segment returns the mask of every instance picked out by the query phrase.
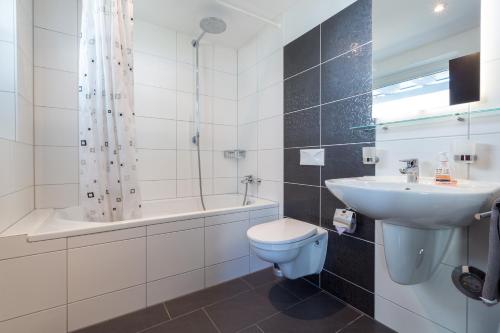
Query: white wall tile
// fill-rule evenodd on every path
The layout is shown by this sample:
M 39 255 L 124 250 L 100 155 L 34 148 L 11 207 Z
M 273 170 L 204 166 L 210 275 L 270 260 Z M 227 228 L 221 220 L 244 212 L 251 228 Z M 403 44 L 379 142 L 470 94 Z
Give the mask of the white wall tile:
M 256 176 L 258 172 L 258 152 L 256 151 L 248 151 L 246 152 L 246 156 L 245 158 L 238 161 L 238 177 L 241 178 L 246 175 L 252 175 Z
M 236 126 L 238 117 L 238 105 L 236 101 L 221 98 L 213 97 L 213 123 L 215 124 Z
M 220 71 L 232 74 L 237 74 L 237 53 L 235 49 L 214 45 L 214 69 Z
M 277 83 L 283 80 L 283 49 L 278 49 L 280 50 L 274 52 L 273 54 L 261 61 L 258 65 L 258 86 L 260 90 L 264 89 L 268 87 L 273 84 Z
M 147 284 L 147 305 L 150 306 L 194 292 L 204 288 L 204 269 L 198 270 L 182 274 L 151 282 Z
M 186 197 L 199 196 L 200 193 L 199 188 L 199 179 L 178 179 L 177 182 L 177 197 L 181 198 Z M 204 195 L 208 195 L 213 194 L 213 179 L 202 179 L 203 193 Z
M 25 189 L 0 197 L 0 211 L 2 211 L 2 219 L 0 219 L 0 231 L 4 232 L 3 231 L 19 220 L 33 210 L 34 204 L 34 197 L 33 188 L 32 186 Z
M 15 30 L 14 25 L 14 21 L 15 14 L 14 16 L 15 0 L 4 0 L 0 2 L 0 40 L 12 42 L 14 41 L 14 32 Z
M 282 182 L 263 180 L 259 187 L 259 197 L 265 199 L 277 202 L 279 205 L 280 212 L 279 214 L 281 218 L 283 215 L 283 184 Z
M 138 149 L 138 156 L 139 161 L 138 172 L 138 176 L 140 180 L 148 180 L 171 179 L 176 179 L 176 150 L 160 150 Z
M 77 183 L 72 184 L 52 185 L 43 185 L 35 186 L 35 207 L 40 209 L 45 208 L 64 208 L 78 205 L 79 199 L 79 187 Z
M 483 0 L 481 3 L 481 60 L 484 62 L 500 59 L 500 36 L 496 33 L 498 30 L 498 13 L 500 10 L 500 5 L 498 1 L 492 0 Z
M 11 140 L 15 140 L 16 124 L 16 94 L 12 92 L 0 92 L 0 103 L 1 107 L 0 118 L 0 137 Z
M 67 333 L 67 327 L 66 312 L 67 314 L 66 306 L 59 307 L 39 312 L 2 322 L 0 322 L 0 332 L 19 333 L 33 332 L 42 333 Z
M 217 71 L 213 71 L 213 95 L 216 97 L 234 100 L 238 99 L 237 98 L 238 91 L 237 84 L 237 75 L 229 74 Z
M 237 126 L 213 125 L 213 149 L 220 151 L 229 150 L 233 150 L 237 148 Z
M 32 60 L 33 54 L 33 1 L 21 0 L 18 4 L 16 8 L 17 13 L 16 17 L 17 21 L 17 43 L 19 48 Z
M 28 101 L 33 103 L 34 97 L 34 73 L 33 60 L 18 48 L 17 57 L 17 93 L 22 96 Z
M 279 149 L 283 148 L 283 116 L 278 116 L 272 118 L 266 119 L 259 122 L 259 132 L 258 145 L 259 149 Z
M 238 124 L 243 125 L 241 124 L 246 124 L 257 121 L 259 117 L 259 103 L 260 101 L 259 96 L 257 93 L 238 99 Z
M 13 192 L 14 184 L 13 174 L 15 168 L 13 162 L 13 142 L 8 140 L 0 139 L 0 163 L 3 167 L 2 168 L 2 172 L 0 172 L 0 197 L 7 194 Z
M 257 61 L 260 61 L 269 56 L 277 50 L 282 48 L 283 44 L 282 38 L 282 33 L 281 29 L 277 29 L 276 27 L 268 27 L 258 34 L 257 41 Z
M 146 307 L 146 285 L 140 285 L 134 287 L 118 291 L 93 298 L 69 304 L 68 307 L 68 331 L 74 331 L 101 322 L 139 310 Z
M 176 121 L 174 120 L 152 118 L 136 117 L 137 148 L 156 149 L 176 149 Z
M 171 60 L 139 52 L 134 52 L 135 70 L 135 82 L 146 85 L 168 89 L 176 89 L 176 62 Z
M 229 178 L 227 177 L 236 178 L 237 176 L 237 161 L 233 159 L 229 159 L 224 157 L 224 153 L 219 151 L 220 152 L 214 152 L 214 177 L 219 178 Z
M 182 63 L 193 64 L 194 62 L 194 49 L 191 43 L 196 37 L 177 32 L 177 61 Z
M 146 238 L 138 238 L 129 240 L 115 242 L 68 250 L 68 301 L 71 302 L 88 298 L 118 290 L 138 285 L 146 282 L 146 268 L 144 260 L 146 256 Z
M 215 178 L 214 181 L 213 194 L 233 194 L 238 193 L 238 189 L 237 187 L 238 183 L 238 179 L 236 178 Z
M 2 301 L 0 307 L 0 321 L 24 315 L 49 308 L 58 306 L 66 303 L 66 253 L 64 251 L 50 253 L 37 255 L 5 260 L 0 261 L 0 275 L 2 278 L 0 281 L 0 289 L 2 296 Z
M 263 150 L 259 151 L 258 160 L 258 177 L 265 180 L 283 181 L 283 149 L 274 149 L 272 150 Z
M 184 121 L 195 121 L 195 95 L 191 93 L 179 92 L 177 94 L 177 119 Z M 200 95 L 200 121 L 204 123 L 212 123 L 212 98 L 208 96 L 204 95 Z
M 258 115 L 260 120 L 272 117 L 283 114 L 283 83 L 282 82 L 275 84 L 268 87 L 263 90 L 259 91 Z
M 259 124 L 255 122 L 253 123 L 245 124 L 238 127 L 238 148 L 245 150 L 258 150 L 258 132 Z
M 230 280 L 249 274 L 249 257 L 245 255 L 245 257 L 229 261 L 209 267 L 205 268 L 205 287 L 210 287 L 221 283 Z
M 13 182 L 13 189 L 17 191 L 21 190 L 33 185 L 34 181 L 34 172 L 33 167 L 34 163 L 33 158 L 33 147 L 32 145 L 16 142 L 12 143 L 12 157 L 13 171 L 11 175 Z
M 77 79 L 77 74 L 66 72 L 42 68 L 35 68 L 34 72 L 35 84 L 35 104 L 38 106 L 43 106 L 63 108 L 76 110 L 78 106 Z
M 176 197 L 176 180 L 155 180 L 151 181 L 140 181 L 140 185 L 141 195 L 143 200 L 171 199 Z
M 237 222 L 208 227 L 205 230 L 205 265 L 209 266 L 245 256 L 249 255 L 249 247 L 248 240 L 246 236 L 246 232 L 249 226 L 248 220 L 245 221 Z
M 72 36 L 65 34 L 39 28 L 34 28 L 34 56 L 34 65 L 37 66 L 50 68 L 72 72 L 77 72 L 78 66 L 77 41 L 76 36 Z
M 141 20 L 134 20 L 134 46 L 135 50 L 165 58 L 175 61 L 176 59 L 176 32 Z
M 7 42 L 0 41 L 0 58 L 3 60 L 0 64 L 0 91 L 8 91 L 13 92 L 15 89 L 15 61 L 14 44 Z
M 195 123 L 189 122 L 177 121 L 177 149 L 182 150 L 196 150 L 196 145 L 192 143 L 192 138 L 195 134 Z M 210 124 L 202 123 L 200 126 L 200 150 L 212 150 L 213 145 L 212 134 L 212 130 L 213 126 Z
M 238 73 L 242 73 L 257 63 L 257 41 L 254 39 L 247 43 L 241 48 L 238 51 Z
M 34 140 L 34 136 L 33 132 L 34 128 L 34 115 L 33 104 L 25 99 L 18 92 L 17 97 L 17 102 L 16 125 L 16 140 L 22 142 L 33 145 Z
M 140 84 L 135 84 L 134 88 L 135 98 L 135 112 L 137 116 L 171 119 L 176 119 L 176 92 L 173 90 L 169 90 L 156 87 L 142 85 Z
M 147 248 L 147 278 L 148 282 L 198 269 L 203 268 L 204 264 L 204 247 L 203 249 L 204 232 L 203 228 L 151 236 L 148 237 Z M 191 245 L 186 247 L 187 243 Z
M 64 184 L 71 183 L 78 183 L 79 179 L 78 166 L 78 148 L 74 147 L 37 146 L 35 149 L 35 185 L 41 185 Z
M 177 150 L 177 179 L 193 179 L 199 177 L 198 164 L 198 157 L 196 151 Z M 200 155 L 202 174 L 202 178 L 213 178 L 213 153 L 210 151 L 201 151 Z
M 35 107 L 35 143 L 38 145 L 63 146 L 78 146 L 78 112 L 74 110 L 42 107 Z
M 256 93 L 258 88 L 258 71 L 257 67 L 253 67 L 248 70 L 238 75 L 238 98 L 240 99 L 250 95 Z
M 57 31 L 73 35 L 76 35 L 77 31 L 77 0 L 34 0 L 34 22 L 35 26 Z

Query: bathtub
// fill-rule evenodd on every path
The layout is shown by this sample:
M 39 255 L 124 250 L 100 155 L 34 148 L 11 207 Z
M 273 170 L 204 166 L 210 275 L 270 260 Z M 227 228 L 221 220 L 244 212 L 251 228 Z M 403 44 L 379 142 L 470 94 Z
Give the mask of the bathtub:
M 142 204 L 142 218 L 110 222 L 97 222 L 87 221 L 82 207 L 78 206 L 55 210 L 42 222 L 28 234 L 28 241 L 37 241 L 90 234 L 158 224 L 200 218 L 266 209 L 279 207 L 276 202 L 255 198 L 248 198 L 246 206 L 242 205 L 243 195 L 211 195 L 205 197 L 206 210 L 203 211 L 199 197 L 147 201 Z

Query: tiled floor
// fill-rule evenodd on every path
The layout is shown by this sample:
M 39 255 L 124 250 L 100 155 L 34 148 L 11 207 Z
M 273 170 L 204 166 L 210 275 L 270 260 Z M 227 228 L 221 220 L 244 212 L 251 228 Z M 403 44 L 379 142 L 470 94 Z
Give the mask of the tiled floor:
M 78 331 L 78 333 L 183 333 L 223 333 L 230 332 L 253 333 L 320 332 L 363 333 L 389 333 L 393 331 L 320 290 L 304 280 L 281 280 L 274 277 L 271 270 L 265 270 L 158 305 Z

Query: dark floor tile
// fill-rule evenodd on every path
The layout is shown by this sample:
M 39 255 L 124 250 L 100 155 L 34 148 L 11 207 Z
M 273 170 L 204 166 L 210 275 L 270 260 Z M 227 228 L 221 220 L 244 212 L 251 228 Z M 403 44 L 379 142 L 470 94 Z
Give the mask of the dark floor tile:
M 342 209 L 346 208 L 346 205 L 333 195 L 327 188 L 323 188 L 321 198 L 322 202 L 321 207 L 321 226 L 330 229 L 335 230 L 333 223 L 333 218 L 336 209 Z M 361 214 L 357 213 L 357 222 L 355 232 L 351 234 L 352 236 L 364 239 L 369 241 L 374 242 L 375 232 L 375 221 L 368 217 Z
M 375 174 L 375 169 L 374 165 L 364 165 L 362 159 L 362 147 L 375 145 L 371 143 L 369 144 L 355 144 L 332 146 L 325 147 L 325 165 L 322 169 L 322 183 L 324 187 L 324 180 L 353 177 L 371 176 Z
M 270 318 L 259 324 L 265 333 L 309 332 L 313 333 L 329 332 L 327 333 L 335 332 L 345 326 L 360 314 L 325 293 L 321 293 L 316 296 L 314 296 L 305 301 L 294 306 L 284 312 Z
M 345 328 L 340 331 L 340 333 L 396 333 L 396 332 L 382 324 L 370 318 L 363 316 Z
M 372 40 L 372 0 L 359 0 L 349 6 L 323 23 L 321 25 L 321 35 L 322 61 L 325 61 L 348 51 L 356 47 L 366 43 Z
M 344 235 L 340 235 L 331 230 L 328 235 L 328 248 L 324 268 L 329 271 L 345 279 L 370 291 L 374 292 L 374 272 L 375 250 L 375 244 Z
M 294 280 L 286 279 L 280 282 L 279 285 L 286 289 L 292 294 L 300 299 L 305 299 L 314 295 L 321 291 L 320 289 L 306 280 L 300 278 Z
M 256 288 L 272 282 L 278 282 L 282 280 L 282 279 L 278 277 L 273 273 L 273 269 L 271 268 L 266 268 L 268 269 L 261 270 L 242 277 L 248 284 L 254 288 Z
M 318 67 L 300 74 L 292 78 L 287 79 L 284 83 L 284 113 L 287 113 L 307 108 L 316 106 L 320 104 L 320 69 Z
M 288 44 L 284 48 L 284 78 L 287 78 L 314 66 L 320 64 L 320 27 L 317 26 Z
M 235 332 L 258 322 L 273 314 L 283 310 L 297 303 L 299 299 L 292 295 L 283 288 L 276 284 L 269 284 L 244 293 L 225 301 L 206 308 L 208 313 L 222 333 L 229 332 Z
M 339 57 L 325 63 L 321 67 L 321 75 L 322 103 L 326 103 L 370 92 L 372 88 L 372 44 L 367 44 Z
M 217 330 L 211 322 L 207 315 L 201 310 L 199 310 L 184 316 L 175 319 L 160 325 L 159 325 L 140 333 L 201 333 L 199 332 L 208 333 L 217 333 Z
M 320 166 L 302 165 L 300 163 L 300 148 L 289 148 L 284 150 L 284 181 L 291 183 L 303 184 L 321 186 L 321 181 L 320 172 L 321 168 Z M 320 147 L 310 148 L 313 149 L 317 149 Z
M 320 202 L 320 194 L 321 188 L 317 187 L 284 183 L 284 214 L 285 216 L 314 224 L 319 226 Z
M 248 328 L 243 330 L 239 331 L 239 333 L 262 333 L 263 331 L 257 326 L 252 326 Z
M 154 306 L 123 316 L 86 328 L 73 332 L 76 333 L 135 333 L 158 324 L 170 320 L 162 303 L 161 305 Z
M 342 144 L 364 142 L 371 142 L 375 141 L 375 130 L 350 129 L 353 127 L 370 125 L 372 122 L 372 93 L 362 95 L 322 106 L 321 111 L 321 141 L 323 145 Z
M 321 272 L 321 287 L 325 290 L 339 298 L 373 318 L 374 315 L 374 294 L 369 292 L 330 273 L 325 271 Z
M 297 147 L 315 146 L 320 144 L 320 107 L 316 107 L 311 109 L 285 114 L 284 117 L 284 148 Z
M 320 285 L 320 274 L 311 274 L 313 275 L 308 275 L 302 278 L 312 283 L 315 286 L 319 287 Z
M 206 306 L 233 296 L 237 294 L 250 289 L 246 283 L 240 279 L 236 279 L 231 281 L 190 294 L 170 301 L 166 302 L 167 309 L 173 318 L 200 308 Z

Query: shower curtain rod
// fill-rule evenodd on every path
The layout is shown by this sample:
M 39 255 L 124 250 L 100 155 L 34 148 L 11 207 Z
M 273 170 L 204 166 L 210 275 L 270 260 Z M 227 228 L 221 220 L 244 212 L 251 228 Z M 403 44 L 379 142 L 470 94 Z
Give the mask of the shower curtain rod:
M 281 29 L 281 24 L 269 19 L 263 17 L 256 14 L 243 9 L 228 3 L 222 0 L 216 0 L 216 4 L 217 3 L 232 10 L 237 11 L 246 15 L 254 18 L 261 21 L 274 26 L 280 29 Z

